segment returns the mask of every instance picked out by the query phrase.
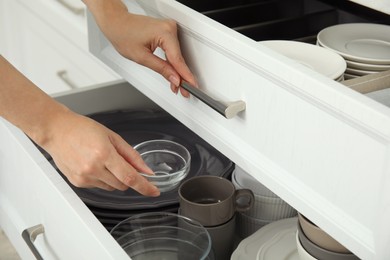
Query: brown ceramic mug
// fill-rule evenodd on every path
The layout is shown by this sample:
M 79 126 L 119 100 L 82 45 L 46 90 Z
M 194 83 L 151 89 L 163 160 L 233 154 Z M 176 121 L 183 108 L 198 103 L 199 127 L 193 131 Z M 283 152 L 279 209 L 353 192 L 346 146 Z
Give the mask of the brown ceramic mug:
M 223 224 L 229 221 L 234 215 L 236 211 L 243 212 L 248 210 L 252 207 L 254 200 L 254 195 L 252 191 L 248 189 L 235 189 L 234 185 L 228 180 L 222 177 L 205 175 L 191 178 L 180 185 L 179 190 L 180 214 L 198 221 L 205 227 L 210 227 Z

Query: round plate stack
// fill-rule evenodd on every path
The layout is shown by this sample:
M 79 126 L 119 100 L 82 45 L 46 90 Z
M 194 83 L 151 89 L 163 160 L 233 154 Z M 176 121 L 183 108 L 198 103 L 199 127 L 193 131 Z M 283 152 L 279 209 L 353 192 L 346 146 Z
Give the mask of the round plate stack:
M 255 259 L 258 260 L 300 260 L 297 249 L 296 239 L 297 227 L 297 218 L 293 217 L 275 221 L 264 226 L 245 239 L 241 241 L 231 256 L 231 260 Z
M 95 114 L 88 116 L 109 128 L 118 134 L 133 147 L 138 144 L 148 140 L 161 139 L 177 142 L 187 148 L 191 155 L 191 164 L 189 172 L 183 181 L 189 178 L 200 175 L 214 175 L 229 178 L 234 168 L 234 164 L 222 154 L 166 112 L 153 110 L 146 110 L 136 111 L 131 110 L 127 111 L 112 111 Z M 113 191 L 107 191 L 96 188 L 79 188 L 72 185 L 56 166 L 52 158 L 48 154 L 43 152 L 46 157 L 63 177 L 79 197 L 83 201 L 106 228 L 109 231 L 117 224 L 121 221 L 136 214 L 151 212 L 166 212 L 177 213 L 179 206 L 178 196 L 177 192 L 178 188 L 162 193 L 159 197 L 147 197 L 143 196 L 131 189 L 124 191 L 115 190 Z
M 344 78 L 344 73 L 347 66 L 345 60 L 338 54 L 329 50 L 312 44 L 301 42 L 296 41 L 280 40 L 271 40 L 267 41 L 263 41 L 259 42 L 261 44 L 291 59 L 296 61 L 301 64 L 327 77 L 337 81 L 342 81 Z
M 317 45 L 318 45 L 331 50 L 341 55 L 347 61 L 347 68 L 344 75 L 346 80 L 386 70 L 390 70 L 390 26 L 381 24 L 363 23 L 346 23 L 328 27 L 320 31 L 317 36 Z

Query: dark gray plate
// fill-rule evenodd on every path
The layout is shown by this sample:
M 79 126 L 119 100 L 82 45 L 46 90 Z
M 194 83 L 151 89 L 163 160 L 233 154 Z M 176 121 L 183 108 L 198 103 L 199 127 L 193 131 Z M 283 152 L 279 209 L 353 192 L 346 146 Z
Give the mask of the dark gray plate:
M 181 144 L 187 148 L 191 155 L 191 167 L 188 175 L 183 181 L 189 178 L 200 175 L 214 175 L 229 178 L 235 165 L 227 158 L 198 136 L 174 118 L 165 112 L 159 111 L 147 110 L 145 111 L 115 111 L 90 115 L 90 117 L 106 126 L 120 135 L 132 146 L 147 140 L 158 139 L 162 139 L 171 140 Z M 131 189 L 124 191 L 115 190 L 110 192 L 96 188 L 87 189 L 75 187 L 64 178 L 86 205 L 101 209 L 134 210 L 156 209 L 173 205 L 178 204 L 177 188 L 173 190 L 163 193 L 158 198 L 152 198 L 143 196 Z M 49 160 L 55 165 L 52 159 L 46 155 Z

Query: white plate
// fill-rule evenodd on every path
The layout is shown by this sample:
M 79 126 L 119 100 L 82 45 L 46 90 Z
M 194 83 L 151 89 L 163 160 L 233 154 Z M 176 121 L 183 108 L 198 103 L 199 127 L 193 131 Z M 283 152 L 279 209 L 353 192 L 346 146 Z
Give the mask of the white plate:
M 231 260 L 246 260 L 250 259 L 263 260 L 299 260 L 299 256 L 297 250 L 296 242 L 297 222 L 297 217 L 280 220 L 273 222 L 263 227 L 247 238 L 241 241 L 241 242 L 231 256 Z
M 365 70 L 372 71 L 378 71 L 376 72 L 390 70 L 390 64 L 388 65 L 370 64 L 369 64 L 358 62 L 347 60 L 346 59 L 347 65 L 347 67 L 350 68 Z
M 381 64 L 390 65 L 390 26 L 378 24 L 360 23 L 349 23 L 347 24 L 341 24 L 325 28 L 318 33 L 317 40 L 319 45 L 334 50 L 348 60 L 350 60 L 372 64 Z
M 376 71 L 370 71 L 357 69 L 351 68 L 347 68 L 345 72 L 346 73 L 352 75 L 363 76 L 365 75 L 377 73 Z
M 311 44 L 300 42 L 294 41 L 273 40 L 269 41 L 263 41 L 259 42 L 259 43 L 268 47 L 320 73 L 332 79 L 336 79 L 340 77 L 344 72 L 346 68 L 346 63 L 344 59 L 338 54 L 325 48 Z

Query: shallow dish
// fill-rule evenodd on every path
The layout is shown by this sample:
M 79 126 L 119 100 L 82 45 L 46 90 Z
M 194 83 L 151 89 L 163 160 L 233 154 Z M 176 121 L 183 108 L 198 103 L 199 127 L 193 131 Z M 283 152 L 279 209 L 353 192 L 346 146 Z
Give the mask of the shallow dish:
M 381 24 L 363 23 L 348 23 L 346 24 L 341 24 L 328 27 L 320 31 L 317 36 L 318 45 L 328 48 L 335 51 L 348 60 L 372 64 L 381 64 L 390 65 L 390 26 Z
M 145 162 L 154 173 L 154 175 L 143 173 L 140 174 L 147 179 L 160 189 L 160 192 L 165 192 L 176 188 L 189 172 L 191 161 L 191 156 L 188 150 L 181 144 L 168 140 L 150 140 L 134 146 L 134 148 L 141 156 Z
M 377 73 L 377 71 L 372 71 L 357 69 L 351 68 L 347 68 L 345 73 L 353 75 L 362 76 L 370 74 Z
M 305 234 L 299 222 L 298 223 L 298 236 L 303 248 L 311 255 L 315 258 L 317 259 L 326 260 L 359 260 L 359 258 L 355 255 L 351 253 L 340 253 L 331 251 L 323 248 L 312 242 Z
M 298 220 L 301 226 L 303 231 L 308 238 L 314 243 L 323 248 L 332 251 L 342 253 L 350 253 L 350 251 L 320 228 L 313 223 L 304 216 L 302 214 L 298 213 Z
M 121 222 L 112 229 L 110 233 L 130 257 L 134 260 L 147 259 L 147 260 L 176 259 L 185 259 L 192 260 L 207 259 L 211 249 L 211 240 L 208 232 L 200 223 L 185 217 L 173 213 L 159 212 L 153 213 L 146 213 L 133 216 Z
M 250 259 L 263 260 L 299 260 L 299 256 L 297 251 L 296 244 L 297 218 L 289 218 L 270 223 L 263 227 L 252 235 L 241 241 L 231 256 L 231 260 L 246 260 Z
M 332 79 L 336 79 L 340 77 L 344 72 L 346 68 L 346 63 L 344 59 L 337 53 L 325 48 L 311 44 L 302 42 L 295 41 L 279 40 L 271 40 L 269 41 L 263 41 L 259 42 L 259 43 L 268 47 L 302 64 L 307 67 L 324 75 Z
M 374 64 L 368 64 L 360 62 L 350 61 L 351 60 L 346 60 L 348 69 L 349 68 L 352 68 L 357 69 L 369 71 L 378 71 L 376 72 L 390 70 L 390 64 L 386 65 Z

